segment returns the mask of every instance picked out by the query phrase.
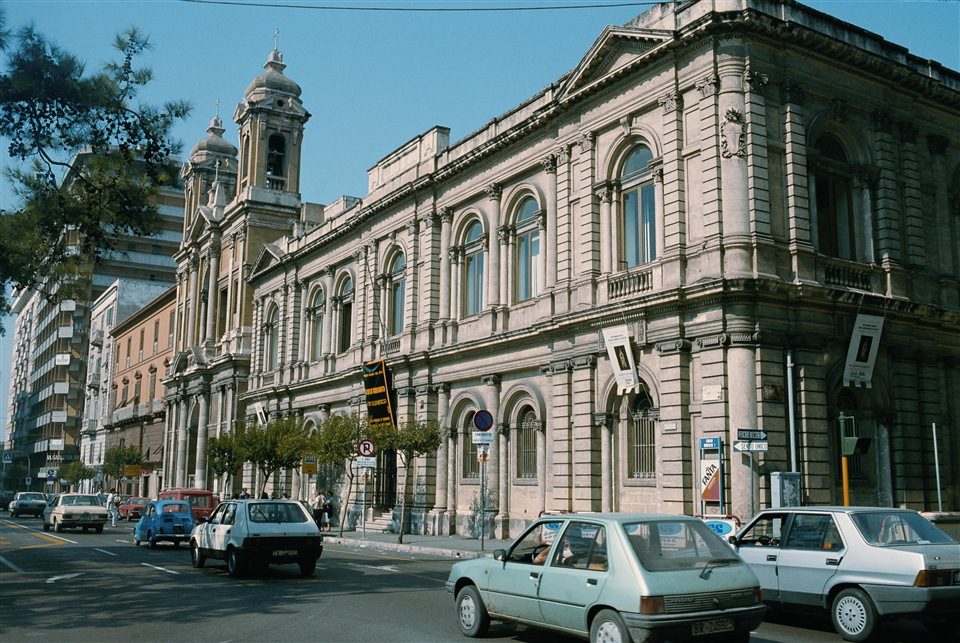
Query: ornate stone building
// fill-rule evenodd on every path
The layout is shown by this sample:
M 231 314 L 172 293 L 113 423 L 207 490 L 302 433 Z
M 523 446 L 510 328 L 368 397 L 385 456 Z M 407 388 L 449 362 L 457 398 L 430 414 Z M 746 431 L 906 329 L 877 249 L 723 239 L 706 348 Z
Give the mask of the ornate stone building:
M 960 440 L 956 420 L 960 398 L 960 146 L 960 75 L 861 30 L 788 0 L 703 1 L 659 4 L 623 26 L 606 28 L 577 67 L 525 102 L 454 144 L 441 126 L 416 137 L 370 169 L 368 195 L 319 206 L 300 203 L 295 189 L 304 113 L 292 91 L 267 83 L 277 95 L 258 103 L 250 91 L 236 113 L 241 134 L 240 185 L 230 179 L 190 215 L 180 263 L 199 258 L 181 282 L 187 329 L 174 371 L 185 419 L 169 434 L 202 454 L 202 439 L 260 402 L 273 414 L 298 413 L 314 424 L 330 413 L 362 408 L 361 362 L 383 357 L 392 371 L 400 418 L 438 419 L 446 436 L 437 454 L 418 460 L 408 478 L 414 530 L 470 532 L 479 514 L 480 469 L 471 439 L 473 415 L 482 408 L 493 413 L 497 435 L 486 470 L 488 520 L 502 537 L 543 511 L 700 511 L 700 439 L 723 437 L 728 512 L 745 518 L 771 502 L 769 473 L 798 469 L 805 504 L 840 504 L 840 432 L 872 438 L 871 449 L 852 460 L 852 503 L 937 508 L 932 426 L 936 422 L 944 508 L 960 508 Z M 844 372 L 855 321 L 864 312 L 884 319 L 873 376 L 857 387 Z M 640 385 L 621 395 L 601 331 L 626 326 Z M 375 481 L 375 502 L 389 509 L 395 502 L 396 461 L 383 452 Z M 235 259 L 203 256 L 206 241 L 244 228 L 250 239 Z M 730 448 L 740 430 L 767 431 L 770 451 L 749 457 Z M 206 186 L 191 178 L 215 172 L 199 155 L 185 169 L 185 181 L 200 195 Z M 276 138 L 287 165 L 273 166 L 260 150 Z M 184 475 L 203 464 L 201 455 L 187 458 Z M 220 329 L 221 303 L 236 314 Z

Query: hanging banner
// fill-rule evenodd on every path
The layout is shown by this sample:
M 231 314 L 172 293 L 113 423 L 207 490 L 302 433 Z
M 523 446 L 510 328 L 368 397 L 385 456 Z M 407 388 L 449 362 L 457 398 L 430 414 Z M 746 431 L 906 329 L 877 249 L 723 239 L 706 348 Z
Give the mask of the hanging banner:
M 848 350 L 843 377 L 844 386 L 848 386 L 852 383 L 857 386 L 865 385 L 867 389 L 871 387 L 872 374 L 877 356 L 884 318 L 880 316 L 862 314 L 858 314 Z
M 387 369 L 384 360 L 363 363 L 363 379 L 365 391 L 367 411 L 370 424 L 374 426 L 388 425 L 395 429 L 396 423 L 392 406 L 392 392 Z
M 636 374 L 636 369 L 628 328 L 624 326 L 615 327 L 602 329 L 604 340 L 618 386 L 620 395 L 637 389 L 638 378 Z

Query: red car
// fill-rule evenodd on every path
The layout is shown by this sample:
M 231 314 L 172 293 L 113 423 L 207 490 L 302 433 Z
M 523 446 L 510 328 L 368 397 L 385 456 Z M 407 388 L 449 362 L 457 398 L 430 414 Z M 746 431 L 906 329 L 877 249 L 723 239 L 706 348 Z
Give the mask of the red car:
M 129 521 L 140 518 L 145 505 L 149 502 L 149 498 L 139 497 L 132 497 L 119 504 L 118 509 L 118 517 Z

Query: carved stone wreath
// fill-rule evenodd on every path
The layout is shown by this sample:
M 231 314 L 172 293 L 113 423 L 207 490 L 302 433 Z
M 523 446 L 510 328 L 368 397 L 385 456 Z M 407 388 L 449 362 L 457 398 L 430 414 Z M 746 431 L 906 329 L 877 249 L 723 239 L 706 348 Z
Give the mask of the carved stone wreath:
M 724 121 L 721 127 L 721 155 L 725 158 L 730 158 L 734 156 L 743 157 L 746 155 L 746 124 L 740 111 L 734 108 L 728 108 L 724 115 Z

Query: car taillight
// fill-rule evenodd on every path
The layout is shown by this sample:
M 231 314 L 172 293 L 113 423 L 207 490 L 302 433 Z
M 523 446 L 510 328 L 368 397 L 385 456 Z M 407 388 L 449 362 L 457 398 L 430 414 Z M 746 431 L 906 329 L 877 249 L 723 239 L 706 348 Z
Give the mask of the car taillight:
M 954 570 L 922 570 L 917 576 L 913 586 L 920 587 L 933 587 L 950 586 Z
M 661 614 L 665 613 L 664 596 L 642 596 L 641 598 L 640 613 L 648 615 Z
M 753 588 L 754 592 L 755 602 L 758 603 L 762 603 L 763 601 L 762 588 L 758 586 Z

